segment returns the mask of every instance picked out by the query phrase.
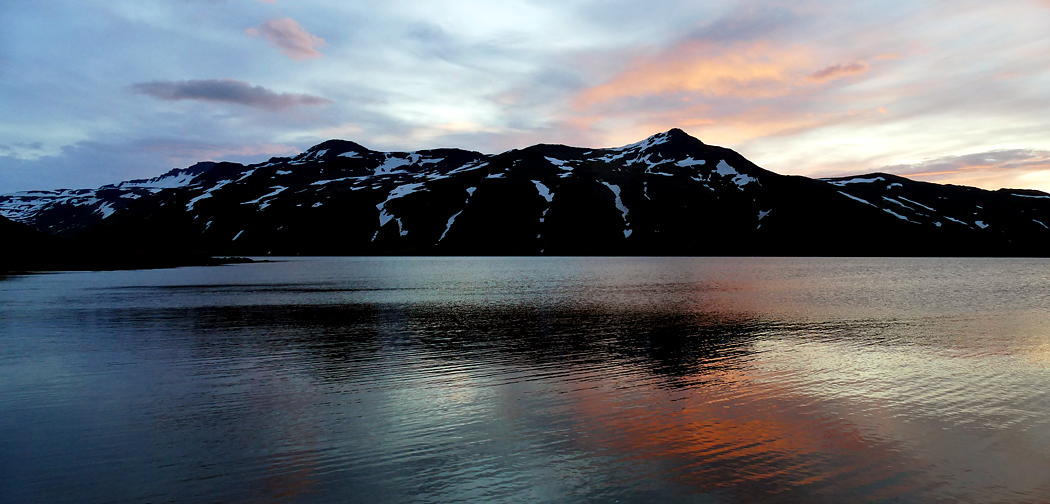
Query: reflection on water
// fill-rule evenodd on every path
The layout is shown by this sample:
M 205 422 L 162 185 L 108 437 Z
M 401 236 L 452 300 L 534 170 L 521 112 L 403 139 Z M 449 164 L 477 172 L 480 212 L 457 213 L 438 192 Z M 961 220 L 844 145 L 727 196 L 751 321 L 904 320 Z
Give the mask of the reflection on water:
M 713 502 L 973 501 L 1046 502 L 1050 496 L 1050 262 L 1042 260 L 941 259 L 329 258 L 209 268 L 26 276 L 0 280 L 0 502 L 397 502 L 648 501 Z

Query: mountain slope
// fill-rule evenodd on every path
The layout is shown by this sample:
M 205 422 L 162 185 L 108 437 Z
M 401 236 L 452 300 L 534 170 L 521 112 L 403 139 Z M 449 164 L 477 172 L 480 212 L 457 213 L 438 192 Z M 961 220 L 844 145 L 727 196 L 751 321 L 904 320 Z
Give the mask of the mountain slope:
M 85 243 L 81 239 L 52 236 L 40 232 L 26 225 L 0 217 L 0 242 L 6 245 L 0 248 L 0 273 L 35 271 L 136 269 L 215 265 L 250 261 L 243 258 L 215 258 L 204 255 L 172 251 L 154 251 L 128 250 Z
M 224 254 L 500 254 L 779 255 L 1048 255 L 1050 249 L 1050 195 L 1035 191 L 1011 190 L 992 191 L 919 182 L 884 174 L 821 180 L 776 174 L 758 167 L 730 149 L 707 145 L 676 128 L 631 145 L 613 149 L 588 149 L 557 145 L 539 145 L 494 155 L 454 149 L 383 153 L 350 142 L 331 139 L 293 158 L 274 158 L 262 164 L 202 163 L 148 180 L 129 181 L 92 190 L 37 191 L 0 196 L 0 213 L 43 231 L 126 247 Z

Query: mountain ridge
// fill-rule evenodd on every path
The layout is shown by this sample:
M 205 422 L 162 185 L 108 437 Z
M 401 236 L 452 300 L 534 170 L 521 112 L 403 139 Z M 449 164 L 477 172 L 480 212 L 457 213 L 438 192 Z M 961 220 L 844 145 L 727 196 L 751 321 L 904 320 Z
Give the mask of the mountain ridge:
M 923 182 L 883 173 L 821 179 L 783 175 L 759 167 L 731 149 L 709 145 L 676 128 L 622 147 L 593 149 L 556 144 L 539 144 L 492 155 L 452 148 L 380 153 L 348 140 L 326 140 L 293 157 L 274 157 L 263 163 L 202 162 L 149 179 L 131 180 L 92 189 L 33 191 L 0 196 L 0 214 L 49 233 L 141 248 L 215 254 L 260 255 L 474 254 L 719 255 L 1050 255 L 1050 194 L 1024 189 L 989 190 Z

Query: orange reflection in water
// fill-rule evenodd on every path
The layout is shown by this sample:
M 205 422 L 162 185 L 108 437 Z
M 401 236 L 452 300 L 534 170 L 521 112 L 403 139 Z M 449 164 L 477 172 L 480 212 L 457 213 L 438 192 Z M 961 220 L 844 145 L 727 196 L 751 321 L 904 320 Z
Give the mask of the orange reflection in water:
M 858 489 L 869 499 L 893 498 L 914 490 L 914 478 L 901 478 L 920 471 L 920 464 L 903 453 L 902 447 L 892 441 L 867 436 L 862 428 L 834 412 L 813 406 L 813 401 L 770 383 L 753 382 L 745 371 L 727 371 L 703 388 L 664 390 L 626 403 L 610 391 L 621 390 L 630 383 L 613 383 L 576 393 L 578 416 L 586 419 L 590 433 L 584 440 L 588 451 L 603 452 L 641 467 L 654 467 L 651 473 L 639 472 L 639 478 L 665 478 L 699 492 L 727 492 L 740 497 L 787 493 L 805 495 L 825 489 Z

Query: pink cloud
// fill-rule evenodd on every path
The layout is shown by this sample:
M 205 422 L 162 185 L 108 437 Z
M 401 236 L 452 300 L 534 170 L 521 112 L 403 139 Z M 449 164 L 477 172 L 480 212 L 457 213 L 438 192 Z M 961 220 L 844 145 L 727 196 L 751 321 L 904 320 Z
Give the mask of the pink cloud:
M 689 41 L 663 52 L 633 60 L 620 73 L 597 85 L 583 90 L 573 98 L 571 113 L 563 121 L 575 128 L 607 131 L 619 141 L 629 140 L 623 135 L 665 130 L 671 127 L 686 127 L 707 141 L 732 145 L 763 137 L 790 135 L 841 124 L 867 121 L 887 113 L 885 107 L 859 108 L 848 102 L 838 106 L 810 107 L 815 100 L 825 106 L 838 99 L 827 97 L 827 86 L 849 86 L 852 80 L 845 77 L 867 74 L 870 69 L 868 62 L 860 60 L 828 66 L 818 47 L 803 45 L 778 46 L 764 41 L 726 45 Z M 876 59 L 892 59 L 896 55 L 882 55 Z
M 294 60 L 315 59 L 324 55 L 316 49 L 327 45 L 325 40 L 308 32 L 292 18 L 271 19 L 255 28 L 250 28 L 245 31 L 250 36 L 262 36 L 275 46 L 279 47 L 282 52 Z
M 765 98 L 788 95 L 797 81 L 797 74 L 811 63 L 812 57 L 809 50 L 775 48 L 763 43 L 726 48 L 704 43 L 686 43 L 653 59 L 635 61 L 622 73 L 607 83 L 585 90 L 576 101 L 577 108 L 583 108 L 594 104 L 632 97 L 659 95 L 683 92 L 711 96 L 732 96 L 742 98 Z
M 773 45 L 762 41 L 728 47 L 714 44 L 689 41 L 655 56 L 638 59 L 628 64 L 622 72 L 606 82 L 584 90 L 576 98 L 573 105 L 576 110 L 589 109 L 599 104 L 621 102 L 625 99 L 639 99 L 649 97 L 661 97 L 665 99 L 681 99 L 685 97 L 717 97 L 753 100 L 780 98 L 807 93 L 814 85 L 867 73 L 870 69 L 869 63 L 862 60 L 828 66 L 814 72 L 819 58 L 817 48 L 803 45 L 786 47 Z M 894 59 L 896 55 L 879 55 L 876 59 Z
M 819 83 L 821 83 L 849 76 L 861 75 L 869 71 L 870 67 L 866 61 L 857 61 L 846 64 L 839 64 L 827 67 L 810 75 L 807 80 Z
M 247 145 L 202 143 L 173 140 L 157 140 L 145 144 L 140 147 L 142 151 L 158 154 L 167 158 L 169 163 L 177 165 L 189 164 L 203 160 L 216 160 L 227 159 L 233 156 L 242 157 L 273 156 L 285 156 L 297 154 L 300 150 L 294 146 L 275 143 L 260 143 Z

